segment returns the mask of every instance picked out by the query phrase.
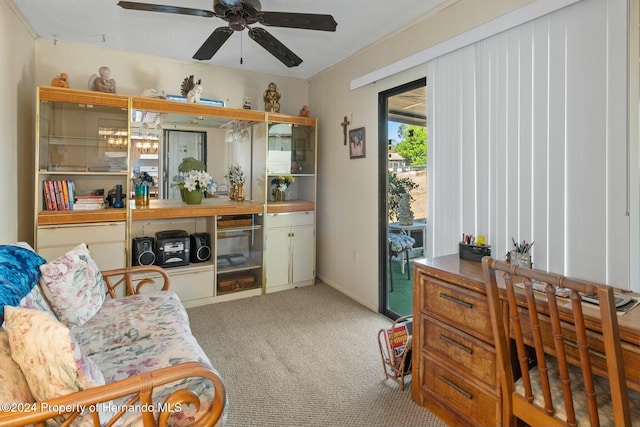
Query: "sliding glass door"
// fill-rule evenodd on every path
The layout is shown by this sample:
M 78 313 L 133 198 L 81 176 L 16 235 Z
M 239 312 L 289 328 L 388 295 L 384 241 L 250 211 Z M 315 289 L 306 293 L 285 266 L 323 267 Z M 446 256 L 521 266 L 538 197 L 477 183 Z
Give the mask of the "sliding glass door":
M 426 241 L 427 197 L 426 149 L 427 145 L 426 112 L 426 79 L 421 79 L 386 91 L 379 94 L 379 146 L 380 150 L 379 163 L 379 220 L 380 312 L 394 319 L 400 316 L 411 314 L 413 299 L 413 261 L 423 256 Z

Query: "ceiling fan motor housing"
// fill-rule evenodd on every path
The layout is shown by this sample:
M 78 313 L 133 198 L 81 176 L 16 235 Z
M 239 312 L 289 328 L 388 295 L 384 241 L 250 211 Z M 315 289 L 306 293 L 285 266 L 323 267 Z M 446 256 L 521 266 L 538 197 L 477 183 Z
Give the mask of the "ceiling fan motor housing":
M 235 31 L 242 31 L 248 25 L 254 24 L 258 21 L 257 16 L 261 9 L 261 3 L 257 0 L 214 0 L 213 8 L 216 15 L 217 16 L 229 22 L 229 28 Z

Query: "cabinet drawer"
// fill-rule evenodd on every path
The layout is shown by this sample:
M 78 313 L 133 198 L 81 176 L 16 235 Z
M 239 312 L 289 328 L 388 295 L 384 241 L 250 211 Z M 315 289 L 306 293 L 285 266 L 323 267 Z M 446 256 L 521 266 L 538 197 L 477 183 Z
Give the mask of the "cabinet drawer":
M 466 379 L 465 375 L 456 372 L 428 357 L 423 356 L 421 363 L 422 369 L 420 382 L 426 395 L 426 400 L 430 399 L 430 395 L 434 395 L 436 400 L 446 402 L 445 404 L 451 406 L 452 412 L 458 412 L 469 418 L 469 425 L 495 426 L 500 424 L 500 403 L 498 397 L 480 389 Z
M 108 270 L 122 268 L 126 266 L 126 261 L 125 256 L 126 250 L 124 241 L 119 242 L 95 243 L 87 244 L 91 257 L 96 263 L 100 270 Z M 49 262 L 63 255 L 78 245 L 74 243 L 66 245 L 43 247 L 37 249 L 39 254 Z
M 283 213 L 267 214 L 267 227 L 283 227 L 303 225 L 312 225 L 314 220 L 313 213 L 314 212 L 307 211 L 303 212 Z
M 169 276 L 169 290 L 175 292 L 179 297 L 181 301 L 187 301 L 210 297 L 214 297 L 214 272 L 213 268 L 204 268 L 202 269 L 190 269 L 182 271 L 169 269 L 165 270 Z M 160 290 L 154 286 L 149 285 L 141 287 L 141 293 L 147 293 Z M 157 286 L 161 286 L 163 279 L 158 275 L 153 274 L 146 276 L 153 279 Z
M 124 222 L 111 222 L 107 223 L 95 223 L 83 225 L 64 226 L 66 225 L 38 227 L 38 248 L 50 246 L 75 245 L 82 243 L 87 243 L 85 244 L 120 241 L 125 241 L 125 231 L 126 227 Z
M 423 351 L 435 355 L 443 361 L 448 361 L 460 369 L 475 376 L 486 383 L 489 387 L 494 388 L 498 387 L 495 348 L 463 332 L 432 318 L 421 315 L 421 326 Z
M 466 289 L 454 284 L 448 283 L 429 276 L 422 276 L 421 283 L 424 288 L 424 300 L 422 304 L 425 310 L 441 320 L 456 326 L 460 329 L 483 340 L 488 343 L 493 343 L 493 339 L 489 315 L 487 298 L 485 294 Z

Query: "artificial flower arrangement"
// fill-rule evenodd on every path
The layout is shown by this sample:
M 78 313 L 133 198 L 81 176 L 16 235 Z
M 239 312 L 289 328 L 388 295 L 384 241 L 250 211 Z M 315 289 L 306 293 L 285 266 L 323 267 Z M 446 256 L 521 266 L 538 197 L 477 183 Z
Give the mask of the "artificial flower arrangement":
M 243 172 L 242 167 L 238 164 L 230 165 L 225 176 L 229 181 L 232 185 L 243 184 L 246 179 Z
M 134 182 L 134 186 L 144 185 L 149 186 L 154 186 L 155 182 L 154 178 L 145 171 L 144 171 L 134 175 L 133 182 Z
M 217 183 L 208 173 L 204 171 L 199 171 L 193 170 L 188 172 L 184 176 L 184 182 L 176 184 L 179 188 L 183 188 L 188 191 L 194 191 L 209 192 L 214 193 L 217 188 Z
M 276 189 L 280 191 L 285 191 L 289 185 L 295 182 L 295 178 L 292 176 L 276 176 L 278 177 L 274 177 L 271 181 L 271 184 L 276 186 Z

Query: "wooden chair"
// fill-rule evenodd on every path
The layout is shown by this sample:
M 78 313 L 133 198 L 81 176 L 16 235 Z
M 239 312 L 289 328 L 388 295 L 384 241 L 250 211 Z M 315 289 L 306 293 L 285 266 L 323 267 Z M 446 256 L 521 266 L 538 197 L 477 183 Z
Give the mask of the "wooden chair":
M 411 360 L 412 337 L 411 332 L 412 328 L 408 328 L 408 334 L 402 338 L 396 328 L 402 324 L 406 325 L 412 323 L 412 315 L 399 317 L 394 321 L 389 329 L 381 329 L 378 334 L 378 341 L 380 353 L 382 360 L 385 377 L 391 379 L 400 385 L 401 390 L 404 390 L 405 382 L 405 376 L 410 375 L 412 369 Z M 394 346 L 396 339 L 406 339 L 406 345 L 401 349 L 395 349 Z
M 515 426 L 517 418 L 532 426 L 584 426 L 632 426 L 629 393 L 626 387 L 613 291 L 611 287 L 518 266 L 484 257 L 482 261 L 490 314 L 497 355 L 503 402 L 503 426 Z M 589 324 L 601 326 L 604 354 L 590 343 L 581 298 L 582 294 L 597 295 L 600 301 L 599 309 L 592 305 L 594 314 L 598 312 L 602 321 Z M 560 288 L 569 295 L 567 299 L 556 297 L 556 288 Z M 510 336 L 514 339 L 517 359 L 512 360 Z M 506 301 L 501 301 L 498 284 L 504 284 Z

